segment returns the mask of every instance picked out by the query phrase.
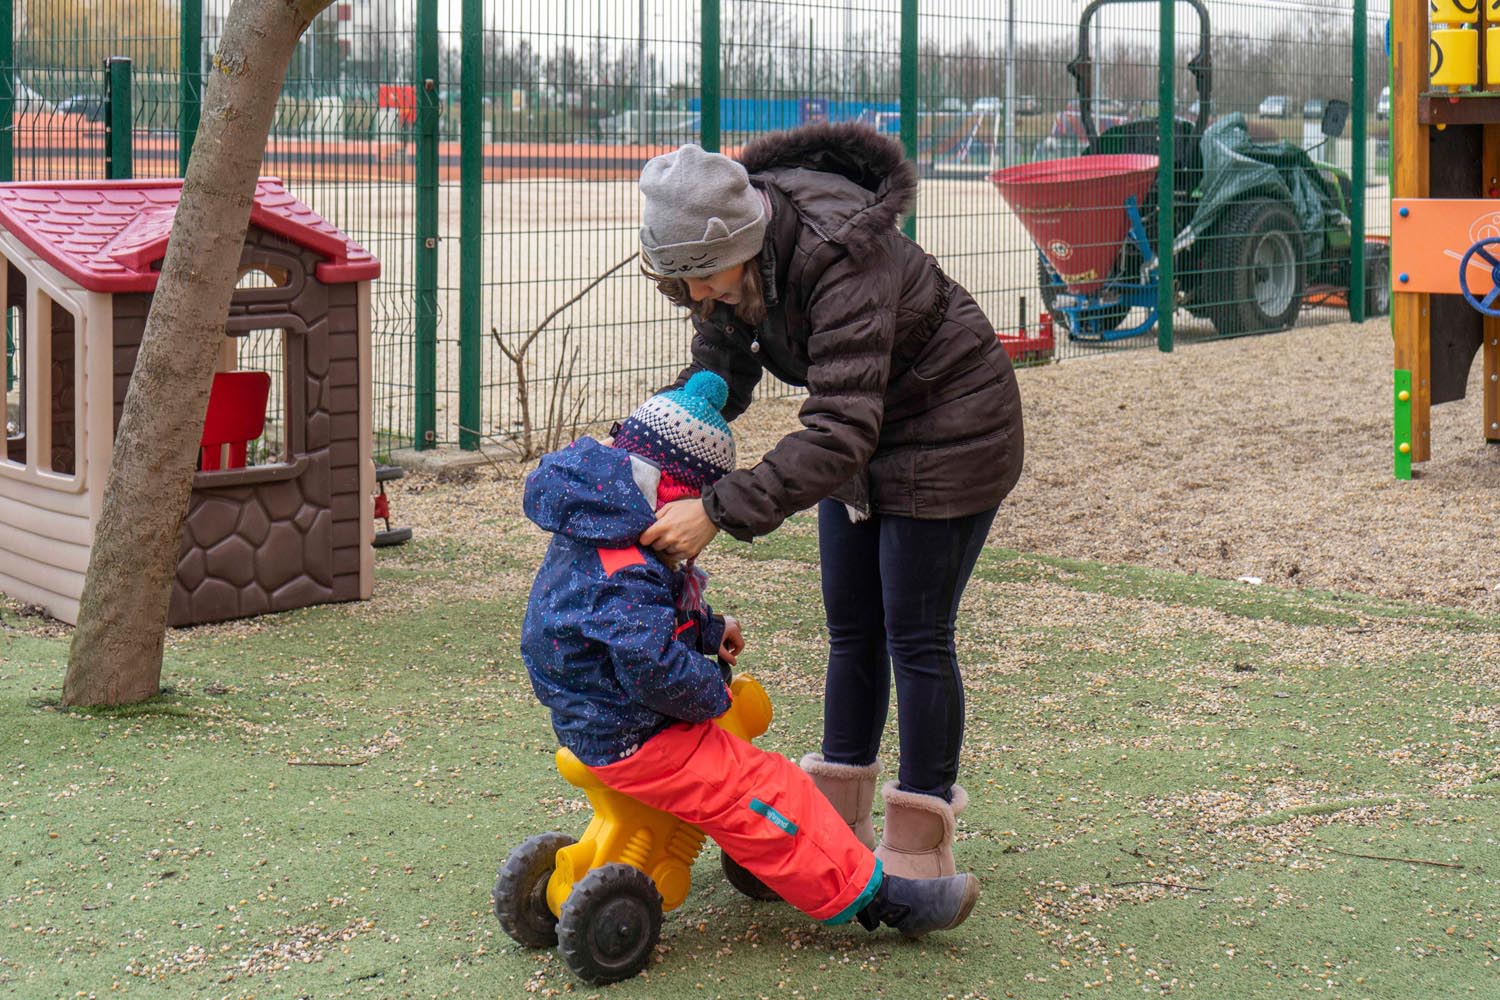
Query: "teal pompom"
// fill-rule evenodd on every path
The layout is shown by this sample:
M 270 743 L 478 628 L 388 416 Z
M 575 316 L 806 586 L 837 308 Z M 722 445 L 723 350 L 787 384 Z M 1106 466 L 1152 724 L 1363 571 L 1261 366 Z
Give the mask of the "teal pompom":
M 683 388 L 686 393 L 700 397 L 711 404 L 716 412 L 721 411 L 727 402 L 728 388 L 725 380 L 715 373 L 708 371 L 700 371 L 691 376 Z

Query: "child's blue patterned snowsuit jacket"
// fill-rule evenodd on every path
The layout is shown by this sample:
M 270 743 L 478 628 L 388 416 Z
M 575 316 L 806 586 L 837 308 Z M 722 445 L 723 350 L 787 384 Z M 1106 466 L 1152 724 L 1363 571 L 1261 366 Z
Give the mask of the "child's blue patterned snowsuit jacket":
M 521 651 L 538 698 L 550 709 L 556 737 L 586 764 L 603 765 L 628 757 L 652 736 L 676 721 L 701 722 L 721 715 L 731 703 L 719 665 L 705 655 L 718 652 L 725 625 L 706 608 L 686 615 L 674 606 L 684 578 L 666 567 L 654 553 L 635 544 L 641 533 L 655 521 L 652 507 L 633 478 L 629 455 L 585 437 L 568 448 L 547 455 L 527 478 L 524 496 L 525 515 L 554 536 L 533 584 L 523 626 Z

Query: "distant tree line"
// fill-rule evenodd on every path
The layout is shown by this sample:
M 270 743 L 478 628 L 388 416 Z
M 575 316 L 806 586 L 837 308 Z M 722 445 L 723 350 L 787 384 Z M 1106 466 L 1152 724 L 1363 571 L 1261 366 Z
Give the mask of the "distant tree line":
M 873 31 L 867 15 L 834 30 L 793 13 L 796 8 L 765 4 L 733 4 L 723 8 L 720 81 L 726 96 L 837 97 L 894 102 L 900 87 L 900 49 L 895 17 L 882 17 Z M 503 108 L 518 90 L 529 109 L 552 108 L 598 117 L 640 107 L 643 100 L 659 107 L 698 95 L 701 61 L 696 44 L 649 42 L 623 37 L 571 38 L 558 45 L 516 32 L 488 30 L 482 36 L 485 90 Z M 142 68 L 174 69 L 177 63 L 175 0 L 34 0 L 17 4 L 17 63 L 24 68 L 92 69 L 107 55 L 131 55 Z M 1349 21 L 1324 17 L 1276 28 L 1261 36 L 1238 31 L 1218 31 L 1212 41 L 1215 108 L 1252 110 L 1266 95 L 1286 95 L 1298 103 L 1309 98 L 1348 98 Z M 928 107 L 1005 95 L 1004 25 L 992 19 L 970 24 L 959 17 L 936 22 L 918 47 L 919 94 Z M 332 17 L 314 23 L 294 57 L 290 75 L 294 88 L 305 81 L 397 82 L 410 77 L 413 48 L 409 31 L 360 33 L 353 47 L 336 39 Z M 1098 96 L 1138 105 L 1157 100 L 1159 62 L 1154 25 L 1144 18 L 1139 29 L 1108 29 L 1099 55 Z M 1060 30 L 1051 36 L 1018 41 L 1014 58 L 1015 92 L 1055 103 L 1073 96 L 1074 86 L 1064 67 L 1075 54 L 1077 30 Z M 1388 62 L 1378 26 L 1370 25 L 1367 102 L 1371 108 L 1387 77 Z M 1184 106 L 1197 96 L 1187 66 L 1197 44 L 1189 29 L 1178 34 L 1177 99 Z M 448 93 L 456 95 L 461 63 L 460 34 L 444 33 L 441 78 Z

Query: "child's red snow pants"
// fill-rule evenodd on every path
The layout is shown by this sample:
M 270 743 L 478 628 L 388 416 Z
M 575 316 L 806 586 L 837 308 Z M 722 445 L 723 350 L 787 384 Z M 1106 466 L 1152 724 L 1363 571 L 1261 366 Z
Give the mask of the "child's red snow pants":
M 770 753 L 730 734 L 711 722 L 675 724 L 648 740 L 635 754 L 618 762 L 590 768 L 607 786 L 699 827 L 733 859 L 795 907 L 815 919 L 830 923 L 846 922 L 868 903 L 881 883 L 876 860 L 802 770 L 780 754 Z

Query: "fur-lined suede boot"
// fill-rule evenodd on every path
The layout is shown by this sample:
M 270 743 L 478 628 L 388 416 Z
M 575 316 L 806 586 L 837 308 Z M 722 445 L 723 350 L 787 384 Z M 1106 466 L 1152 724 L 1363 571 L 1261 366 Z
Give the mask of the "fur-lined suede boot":
M 872 814 L 875 785 L 879 770 L 879 761 L 863 766 L 827 762 L 820 753 L 808 753 L 800 760 L 800 766 L 811 778 L 814 784 L 851 828 L 857 837 L 867 848 L 874 850 L 876 845 Z
M 883 834 L 880 845 L 874 850 L 887 873 L 909 879 L 928 879 L 954 875 L 956 867 L 952 851 L 956 818 L 967 805 L 967 794 L 961 786 L 953 785 L 951 804 L 937 796 L 902 791 L 894 780 L 885 784 L 882 790 L 885 807 Z
M 974 875 L 965 873 L 930 879 L 908 879 L 887 874 L 870 903 L 856 914 L 856 918 L 866 930 L 874 931 L 881 923 L 899 930 L 906 937 L 918 937 L 931 931 L 950 930 L 960 925 L 969 915 L 980 894 L 979 881 Z

